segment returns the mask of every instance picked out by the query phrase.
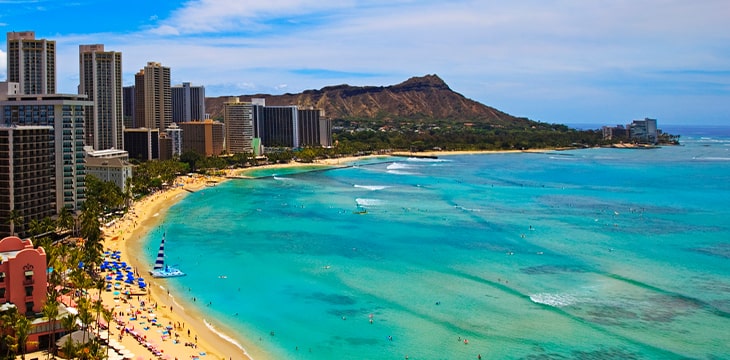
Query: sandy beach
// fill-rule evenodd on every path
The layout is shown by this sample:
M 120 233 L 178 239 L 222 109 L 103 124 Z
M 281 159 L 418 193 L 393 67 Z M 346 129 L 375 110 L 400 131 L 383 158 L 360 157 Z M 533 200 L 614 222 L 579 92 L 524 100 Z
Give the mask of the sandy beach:
M 252 359 L 255 353 L 257 359 L 266 358 L 265 352 L 248 343 L 240 344 L 232 338 L 236 335 L 218 327 L 213 331 L 205 321 L 204 313 L 192 305 L 184 295 L 176 294 L 165 287 L 165 279 L 154 279 L 148 273 L 152 265 L 142 256 L 141 241 L 148 233 L 156 228 L 169 208 L 190 193 L 200 190 L 212 183 L 227 181 L 227 177 L 196 176 L 181 176 L 176 182 L 177 186 L 149 195 L 133 204 L 128 213 L 104 229 L 104 247 L 109 253 L 120 252 L 119 261 L 131 265 L 147 283 L 148 291 L 142 295 L 132 295 L 128 298 L 123 295 L 114 295 L 114 291 L 102 291 L 101 298 L 106 307 L 113 308 L 118 317 L 110 327 L 110 337 L 119 340 L 119 334 L 125 329 L 132 330 L 121 337 L 121 344 L 139 359 L 167 358 L 172 359 L 192 359 L 196 358 L 215 359 Z M 368 157 L 348 157 L 318 161 L 314 165 L 336 166 Z M 314 164 L 292 162 L 284 164 L 266 165 L 248 169 L 271 169 L 309 166 Z M 159 356 L 143 344 L 152 343 L 163 355 Z M 244 168 L 227 171 L 227 176 L 236 177 Z M 153 317 L 160 326 L 151 327 L 150 322 Z M 166 334 L 160 332 L 169 326 L 173 327 Z
M 110 324 L 111 338 L 119 339 L 119 333 L 124 329 L 131 329 L 145 340 L 156 345 L 163 355 L 159 357 L 173 359 L 189 359 L 205 357 L 207 359 L 252 359 L 241 346 L 223 338 L 206 325 L 203 314 L 198 312 L 191 306 L 186 305 L 181 296 L 177 296 L 165 288 L 165 279 L 153 279 L 148 273 L 151 267 L 146 258 L 141 257 L 140 242 L 148 232 L 154 229 L 163 218 L 167 209 L 192 191 L 196 191 L 205 187 L 210 181 L 221 182 L 226 178 L 198 176 L 193 178 L 183 177 L 177 181 L 184 186 L 176 186 L 162 192 L 152 194 L 135 203 L 127 214 L 105 230 L 105 249 L 111 252 L 121 251 L 121 260 L 131 265 L 147 282 L 149 291 L 144 295 L 138 296 L 133 295 L 129 298 L 115 299 L 114 292 L 102 292 L 102 301 L 109 307 L 114 307 L 116 314 L 123 313 L 114 324 Z M 121 344 L 134 353 L 137 358 L 146 359 L 158 358 L 150 349 L 143 346 L 144 341 L 139 340 L 130 334 L 121 337 Z M 164 331 L 168 326 L 173 327 L 163 339 Z M 151 327 L 153 317 L 160 326 Z
M 166 280 L 152 278 L 148 273 L 151 267 L 148 259 L 142 257 L 141 239 L 157 227 L 169 208 L 190 193 L 204 188 L 210 184 L 228 181 L 228 177 L 215 177 L 196 175 L 194 177 L 182 176 L 176 182 L 177 186 L 147 196 L 133 205 L 128 213 L 104 229 L 104 246 L 109 253 L 120 252 L 120 259 L 133 267 L 148 284 L 148 290 L 140 295 L 133 295 L 139 288 L 134 288 L 131 296 L 117 295 L 112 291 L 102 291 L 101 297 L 105 306 L 115 309 L 116 319 L 110 326 L 110 337 L 120 341 L 123 346 L 135 355 L 135 359 L 193 359 L 205 357 L 205 359 L 254 359 L 267 358 L 266 354 L 247 339 L 233 339 L 237 335 L 222 329 L 211 329 L 205 320 L 204 312 L 194 306 L 184 295 L 176 294 L 165 287 Z M 246 177 L 240 173 L 252 169 L 269 169 L 299 167 L 312 165 L 345 166 L 356 161 L 389 156 L 385 155 L 370 155 L 361 157 L 346 157 L 333 159 L 319 160 L 314 163 L 292 163 L 260 166 L 254 168 L 229 170 L 226 175 L 230 177 Z M 437 156 L 497 153 L 480 151 L 454 152 L 393 153 L 392 156 Z M 158 351 L 159 356 L 150 348 L 149 343 Z

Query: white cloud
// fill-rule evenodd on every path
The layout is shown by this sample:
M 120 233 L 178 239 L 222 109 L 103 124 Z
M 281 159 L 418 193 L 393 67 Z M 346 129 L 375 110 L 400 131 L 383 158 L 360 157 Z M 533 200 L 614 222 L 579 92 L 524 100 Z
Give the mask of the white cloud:
M 303 0 L 270 0 L 266 1 L 248 0 L 231 1 L 227 0 L 190 0 L 183 7 L 174 12 L 170 18 L 162 21 L 162 26 L 174 27 L 181 34 L 192 34 L 237 31 L 248 31 L 265 27 L 261 21 L 267 19 L 310 14 L 314 12 L 326 10 L 330 11 L 334 8 L 348 5 L 348 1 L 337 2 L 331 1 Z
M 644 92 L 653 105 L 665 99 L 669 110 L 678 95 L 662 95 L 675 89 L 694 86 L 683 70 L 713 70 L 725 75 L 704 75 L 703 81 L 724 84 L 726 95 L 730 88 L 730 50 L 722 44 L 730 43 L 730 17 L 726 10 L 726 0 L 699 0 L 688 3 L 681 0 L 621 0 L 597 3 L 576 0 L 497 2 L 478 0 L 433 1 L 423 0 L 368 1 L 366 5 L 353 1 L 278 0 L 262 1 L 191 0 L 168 16 L 156 20 L 157 26 L 131 33 L 57 37 L 59 79 L 68 78 L 67 91 L 74 91 L 78 77 L 78 45 L 103 42 L 108 50 L 123 51 L 125 84 L 131 84 L 133 75 L 149 61 L 158 61 L 172 69 L 173 83 L 188 81 L 206 86 L 208 96 L 292 92 L 344 83 L 355 85 L 391 85 L 413 76 L 437 73 L 456 91 L 476 100 L 519 115 L 546 121 L 562 120 L 539 109 L 563 107 L 566 114 L 576 104 L 592 104 L 601 111 L 624 100 L 640 108 Z M 669 80 L 684 83 L 669 89 Z

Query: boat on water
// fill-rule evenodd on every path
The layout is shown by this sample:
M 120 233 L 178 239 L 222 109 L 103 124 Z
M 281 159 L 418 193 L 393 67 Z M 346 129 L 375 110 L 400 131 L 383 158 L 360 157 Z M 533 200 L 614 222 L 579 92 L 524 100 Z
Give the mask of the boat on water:
M 185 276 L 186 274 L 180 270 L 174 267 L 165 264 L 165 253 L 164 249 L 165 241 L 165 233 L 162 238 L 153 270 L 149 271 L 150 275 L 156 278 L 163 278 Z

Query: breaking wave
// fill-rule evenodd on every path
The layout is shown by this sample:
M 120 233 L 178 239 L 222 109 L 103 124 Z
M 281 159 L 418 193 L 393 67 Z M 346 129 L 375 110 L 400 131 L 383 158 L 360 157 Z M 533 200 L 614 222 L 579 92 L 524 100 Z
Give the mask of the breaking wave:
M 370 206 L 378 206 L 383 204 L 383 201 L 378 199 L 364 198 L 357 198 L 355 200 L 358 206 L 363 206 L 361 207 Z
M 566 294 L 540 293 L 536 294 L 530 295 L 530 300 L 535 303 L 542 304 L 554 307 L 563 307 L 571 305 L 577 303 L 578 300 L 574 296 Z
M 373 191 L 380 190 L 382 190 L 389 187 L 390 186 L 371 185 L 359 185 L 355 184 L 354 187 L 357 188 L 361 188 Z

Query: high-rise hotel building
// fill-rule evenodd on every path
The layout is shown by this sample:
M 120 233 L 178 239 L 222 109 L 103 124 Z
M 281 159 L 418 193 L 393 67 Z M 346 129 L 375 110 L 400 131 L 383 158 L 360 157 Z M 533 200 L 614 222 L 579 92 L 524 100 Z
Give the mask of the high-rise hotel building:
M 104 50 L 104 45 L 100 44 L 93 45 L 79 45 L 80 86 L 78 90 L 79 94 L 88 95 L 88 100 L 93 101 L 94 106 L 86 112 L 85 129 L 86 145 L 92 146 L 94 150 L 123 149 L 123 128 L 122 53 Z
M 8 52 L 7 57 L 8 82 L 2 88 L 3 92 L 0 96 L 0 150 L 0 163 L 4 164 L 0 170 L 0 187 L 2 191 L 0 199 L 0 231 L 5 230 L 4 226 L 13 213 L 22 217 L 25 225 L 34 219 L 41 220 L 56 213 L 65 207 L 73 212 L 80 209 L 85 199 L 84 128 L 84 112 L 93 105 L 85 96 L 56 94 L 56 53 L 55 42 L 43 39 L 37 40 L 33 31 L 7 33 Z M 21 225 L 18 232 L 22 237 L 27 229 Z
M 253 153 L 253 148 L 254 129 L 253 126 L 253 104 L 249 102 L 240 102 L 238 97 L 233 97 L 224 103 L 225 142 L 226 151 L 230 154 L 243 153 Z
M 185 82 L 180 85 L 176 85 L 171 88 L 172 102 L 172 122 L 177 123 L 195 121 L 201 121 L 206 119 L 205 108 L 205 88 L 202 86 L 192 86 L 189 82 Z
M 35 39 L 35 32 L 31 31 L 7 32 L 7 82 L 19 83 L 20 94 L 52 94 L 56 92 L 56 42 L 43 39 Z
M 73 212 L 80 209 L 86 198 L 85 194 L 84 127 L 85 111 L 94 104 L 83 95 L 59 94 L 49 94 L 45 95 L 8 95 L 5 100 L 0 100 L 0 125 L 7 127 L 19 126 L 36 126 L 52 128 L 50 141 L 52 141 L 53 171 L 52 176 L 55 180 L 53 192 L 56 212 L 65 207 Z M 41 177 L 46 176 L 45 170 L 38 168 L 36 176 Z
M 164 132 L 167 127 L 172 123 L 172 106 L 170 80 L 170 68 L 162 66 L 159 62 L 148 62 L 146 66 L 135 75 L 135 124 L 137 128 L 141 128 L 158 129 L 160 133 Z
M 0 233 L 5 235 L 16 234 L 22 237 L 27 236 L 27 231 L 31 221 L 56 215 L 55 202 L 54 160 L 53 151 L 53 126 L 23 126 L 13 125 L 9 126 L 2 124 L 0 128 Z M 15 213 L 13 217 L 11 210 Z

